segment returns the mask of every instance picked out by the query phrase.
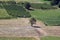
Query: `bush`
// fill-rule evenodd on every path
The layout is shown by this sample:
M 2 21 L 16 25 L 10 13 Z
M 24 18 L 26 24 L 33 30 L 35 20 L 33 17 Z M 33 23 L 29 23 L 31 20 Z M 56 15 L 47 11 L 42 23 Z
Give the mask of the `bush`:
M 24 4 L 26 9 L 28 9 L 29 10 L 31 6 L 32 5 L 28 2 L 25 2 Z
M 58 7 L 60 8 L 60 3 L 59 1 Z

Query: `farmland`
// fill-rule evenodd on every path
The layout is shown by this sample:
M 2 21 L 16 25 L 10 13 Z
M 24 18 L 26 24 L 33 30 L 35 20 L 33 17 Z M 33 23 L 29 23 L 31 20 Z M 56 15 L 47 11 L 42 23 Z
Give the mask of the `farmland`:
M 25 35 L 27 34 L 28 35 L 29 36 L 29 35 L 32 35 L 33 36 L 35 33 L 33 32 L 36 31 L 36 32 L 41 40 L 60 40 L 60 37 L 57 37 L 57 36 L 60 36 L 60 31 L 59 31 L 60 30 L 60 8 L 57 7 L 55 9 L 53 7 L 55 7 L 55 6 L 52 7 L 50 4 L 51 3 L 46 1 L 45 3 L 44 0 L 13 0 L 13 1 L 12 0 L 0 0 L 0 1 L 3 1 L 2 3 L 0 3 L 0 26 L 2 27 L 0 29 L 1 34 L 0 35 L 2 34 L 3 36 L 5 36 L 6 33 L 6 36 L 7 36 L 8 33 L 8 36 L 15 36 L 15 37 L 0 37 L 0 40 L 36 40 L 34 38 L 29 38 L 28 37 L 26 38 L 26 37 L 16 37 L 16 36 L 21 36 L 21 34 L 24 36 Z M 36 23 L 40 25 L 36 25 L 42 28 L 43 31 L 42 31 L 42 34 L 41 35 L 45 36 L 45 35 L 43 35 L 45 31 L 48 35 L 46 35 L 47 37 L 42 37 L 40 38 L 40 32 L 41 32 L 41 30 L 38 28 L 39 30 L 35 30 L 35 28 L 33 27 L 34 28 L 34 31 L 32 31 L 32 28 L 30 29 L 31 26 L 30 24 L 29 21 L 32 16 L 34 18 L 37 19 L 38 22 Z M 27 1 L 31 3 L 30 5 L 31 5 L 31 7 L 33 10 L 28 10 L 25 8 L 26 5 L 23 5 L 25 3 L 21 1 L 25 1 L 25 2 Z M 29 30 L 27 30 L 29 28 L 31 31 L 30 33 Z M 39 4 L 44 2 L 44 4 Z M 50 36 L 50 35 L 55 35 L 55 36 Z M 21 4 L 18 3 L 22 2 Z M 33 7 L 32 7 L 32 4 L 33 4 Z M 44 25 L 41 25 L 41 24 L 44 24 Z M 21 27 L 22 27 L 22 30 L 21 30 Z M 53 28 L 52 26 L 54 26 Z M 5 27 L 6 29 L 4 29 Z M 26 30 L 25 28 L 27 28 Z M 26 33 L 24 33 L 26 31 Z M 12 35 L 10 35 L 12 33 Z M 35 2 L 35 5 L 34 5 Z M 37 6 L 39 6 L 37 7 Z M 40 7 L 40 6 L 42 6 Z M 1 19 L 3 19 L 1 20 Z M 39 31 L 37 32 L 37 31 Z M 5 33 L 3 34 L 3 33 Z M 20 34 L 20 33 L 22 33 Z M 28 34 L 30 34 L 28 35 Z M 15 35 L 17 35 L 15 36 Z M 35 7 L 35 8 L 34 8 Z M 39 7 L 39 8 L 38 7 Z M 8 19 L 8 20 L 7 20 Z M 10 19 L 11 19 L 11 20 Z M 23 27 L 22 27 L 23 26 Z M 25 27 L 26 26 L 26 27 Z M 59 26 L 59 27 L 58 27 Z M 24 28 L 24 29 L 23 28 Z M 31 32 L 32 32 L 32 33 Z M 15 33 L 15 34 L 14 33 Z
M 18 2 L 23 1 L 34 2 L 40 2 L 40 0 L 0 0 L 3 1 L 14 1 Z
M 23 37 L 19 37 L 21 38 L 17 37 L 0 37 L 0 40 L 36 40 L 35 38 Z
M 18 18 L 19 17 L 20 18 L 26 16 L 26 18 L 31 17 L 31 16 L 36 18 L 36 19 L 44 22 L 45 24 L 50 25 L 60 25 L 60 18 L 59 20 L 60 14 L 60 10 L 59 12 L 60 9 L 54 9 L 56 10 L 53 9 L 49 10 L 45 10 L 37 9 L 33 11 L 28 12 L 30 11 L 26 11 L 26 9 L 25 8 L 21 6 L 16 4 L 12 5 L 13 4 L 8 5 L 4 4 L 0 4 L 0 19 L 5 19 Z M 37 0 L 33 0 L 32 2 L 36 2 L 38 1 Z M 18 1 L 19 3 L 19 0 L 14 0 L 17 2 Z M 24 1 L 28 1 L 28 0 L 22 0 Z M 29 0 L 29 2 L 31 2 L 31 1 L 32 0 Z M 42 0 L 38 0 L 39 1 L 40 1 Z M 6 1 L 8 0 L 4 0 Z M 48 7 L 48 6 L 47 5 L 47 7 Z
M 60 37 L 49 36 L 47 37 L 42 37 L 41 40 L 60 40 Z
M 59 25 L 60 23 L 60 10 L 59 12 L 60 9 L 54 9 L 56 10 L 52 9 L 54 10 L 39 10 L 31 11 L 31 15 L 39 20 L 44 21 L 46 24 L 51 25 Z
M 19 37 L 21 38 L 17 37 L 0 37 L 0 40 L 36 40 L 35 38 L 23 37 Z M 60 37 L 48 36 L 47 37 L 43 37 L 39 40 L 60 40 Z

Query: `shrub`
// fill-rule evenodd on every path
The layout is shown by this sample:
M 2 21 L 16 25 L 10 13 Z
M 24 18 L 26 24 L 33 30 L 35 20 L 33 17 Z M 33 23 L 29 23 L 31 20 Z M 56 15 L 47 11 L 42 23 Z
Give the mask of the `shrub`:
M 60 3 L 59 1 L 58 7 L 60 8 Z
M 31 6 L 29 2 L 25 2 L 24 5 L 25 3 L 25 8 L 29 10 Z

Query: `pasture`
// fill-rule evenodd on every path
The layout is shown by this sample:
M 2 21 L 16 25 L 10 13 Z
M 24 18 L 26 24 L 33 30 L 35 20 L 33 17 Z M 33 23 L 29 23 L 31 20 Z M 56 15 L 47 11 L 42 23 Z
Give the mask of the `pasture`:
M 0 19 L 9 19 L 13 18 L 11 19 L 16 18 L 25 18 L 23 17 L 28 18 L 33 17 L 40 21 L 41 21 L 45 24 L 49 26 L 55 26 L 53 25 L 57 26 L 60 26 L 60 9 L 59 8 L 57 9 L 45 9 L 47 10 L 39 9 L 34 9 L 33 11 L 27 10 L 22 6 L 15 4 L 8 4 L 2 3 L 4 4 L 0 4 Z M 4 37 L 0 37 L 0 40 L 37 40 L 33 38 L 29 38 L 27 37 L 28 38 L 20 37 L 22 38 L 14 37 L 6 37 L 8 38 Z M 55 37 L 50 36 L 46 37 L 42 37 L 41 40 L 60 40 L 60 37 Z M 22 1 L 35 2 L 40 2 L 45 0 L 23 0 Z M 13 0 L 17 2 L 17 3 L 21 1 L 21 0 Z M 11 1 L 9 0 L 0 0 L 3 1 Z
M 1 1 L 14 1 L 18 2 L 23 1 L 34 2 L 39 2 L 43 0 L 0 0 Z
M 42 37 L 41 40 L 60 40 L 60 37 L 52 36 L 48 36 L 46 37 Z
M 37 40 L 35 38 L 29 37 L 19 37 L 21 38 L 17 37 L 0 37 L 0 40 Z M 52 36 L 49 36 L 45 37 L 41 37 L 40 40 L 60 40 L 60 37 Z
M 25 9 L 25 8 L 19 5 L 15 4 L 12 5 L 12 4 L 9 4 L 8 5 L 4 3 L 3 4 L 0 4 L 0 19 L 23 18 L 23 17 L 26 17 L 27 18 L 32 16 L 32 17 L 35 17 L 37 20 L 43 21 L 45 24 L 47 24 L 47 25 L 60 25 L 60 11 L 59 11 L 60 9 L 51 9 L 51 10 L 48 9 L 48 10 L 41 10 L 41 9 L 37 9 L 33 11 L 29 11 Z M 32 1 L 32 2 L 34 1 L 34 2 L 37 2 L 37 0 L 29 0 L 30 3 Z M 16 2 L 20 0 L 15 0 Z M 23 1 L 28 1 L 28 0 L 23 0 Z M 38 0 L 40 2 L 41 0 Z M 7 0 L 4 1 L 7 1 Z M 3 1 L 3 0 L 2 0 Z M 9 0 L 8 0 L 9 1 Z M 48 7 L 48 6 L 47 7 Z
M 31 16 L 28 11 L 24 10 L 26 9 L 21 6 L 14 4 L 15 5 L 9 4 L 11 5 L 8 4 L 7 6 L 4 2 L 3 4 L 0 4 L 0 19 L 8 19 L 20 17 L 20 18 L 25 16 L 26 17 L 30 17 Z
M 39 20 L 44 22 L 45 24 L 50 25 L 60 25 L 60 9 L 56 9 L 46 10 L 42 10 L 38 9 L 34 11 L 32 11 L 29 13 L 33 16 L 31 17 L 34 17 Z
M 23 37 L 19 37 L 21 38 L 17 37 L 0 37 L 0 40 L 36 40 L 35 38 Z

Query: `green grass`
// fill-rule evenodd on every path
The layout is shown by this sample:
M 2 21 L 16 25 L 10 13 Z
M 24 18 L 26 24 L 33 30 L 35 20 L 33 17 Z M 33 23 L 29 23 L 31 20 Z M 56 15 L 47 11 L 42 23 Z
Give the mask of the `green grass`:
M 49 36 L 47 37 L 42 37 L 41 40 L 60 40 L 60 37 L 54 37 L 56 36 L 52 37 L 54 36 Z
M 10 18 L 13 17 L 9 15 L 6 10 L 3 6 L 4 5 L 0 5 L 0 19 L 4 19 L 7 18 L 5 19 Z
M 34 2 L 40 2 L 40 0 L 13 0 L 17 2 L 23 1 Z M 12 0 L 0 0 L 1 1 L 14 1 Z
M 60 23 L 60 10 L 59 12 L 60 9 L 55 9 L 51 10 L 35 10 L 30 12 L 33 18 L 34 16 L 35 18 L 44 22 L 49 25 L 59 25 Z
M 0 19 L 7 19 L 20 17 L 24 17 L 25 14 L 25 17 L 30 17 L 31 16 L 28 11 L 24 10 L 26 9 L 21 6 L 15 4 L 15 5 L 10 4 L 12 5 L 0 4 Z
M 19 37 L 21 38 L 17 37 L 0 37 L 0 40 L 37 40 L 35 38 L 29 37 Z M 41 37 L 40 40 L 60 40 L 60 37 L 52 36 L 49 36 L 45 37 Z
M 36 40 L 35 38 L 23 37 L 19 37 L 21 38 L 17 37 L 0 37 L 0 40 Z

